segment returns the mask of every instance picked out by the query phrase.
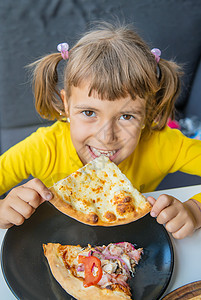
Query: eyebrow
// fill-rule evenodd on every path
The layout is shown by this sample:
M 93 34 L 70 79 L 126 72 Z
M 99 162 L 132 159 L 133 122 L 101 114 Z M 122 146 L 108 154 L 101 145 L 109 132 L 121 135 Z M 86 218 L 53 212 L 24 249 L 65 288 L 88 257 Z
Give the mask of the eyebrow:
M 97 109 L 97 108 L 86 105 L 78 105 L 73 108 L 75 109 L 81 109 L 86 110 L 99 111 L 99 109 Z
M 73 108 L 84 109 L 89 108 L 92 109 L 96 109 L 87 105 L 77 105 Z
M 135 109 L 130 109 L 132 110 L 127 110 L 119 112 L 122 114 L 134 114 L 137 115 L 135 114 L 142 116 L 144 116 L 144 111 L 139 109 L 133 110 Z
M 133 109 L 129 110 L 126 110 L 118 112 L 123 115 L 126 114 L 133 114 L 137 115 L 144 116 L 144 111 L 140 109 Z M 98 111 L 100 110 L 96 108 L 91 106 L 85 105 L 77 105 L 73 108 L 76 109 L 80 109 L 87 110 Z

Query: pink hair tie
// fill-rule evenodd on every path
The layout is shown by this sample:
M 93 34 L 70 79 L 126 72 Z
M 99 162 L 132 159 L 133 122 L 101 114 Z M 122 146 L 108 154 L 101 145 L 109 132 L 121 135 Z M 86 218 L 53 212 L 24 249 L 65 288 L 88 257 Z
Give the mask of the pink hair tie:
M 69 55 L 68 54 L 69 45 L 66 43 L 60 43 L 59 45 L 58 43 L 57 49 L 60 53 L 61 51 L 61 54 L 64 60 L 68 59 Z
M 159 63 L 160 59 L 161 53 L 160 49 L 156 48 L 153 48 L 151 51 L 151 52 L 155 57 L 156 62 Z

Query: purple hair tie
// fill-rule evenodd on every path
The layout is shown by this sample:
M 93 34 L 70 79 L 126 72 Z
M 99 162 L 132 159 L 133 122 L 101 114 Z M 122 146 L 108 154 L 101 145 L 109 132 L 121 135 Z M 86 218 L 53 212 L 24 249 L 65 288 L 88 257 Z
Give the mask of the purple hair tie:
M 61 54 L 64 60 L 68 59 L 69 55 L 68 54 L 69 45 L 66 43 L 60 43 L 59 45 L 58 43 L 57 49 L 60 53 L 61 51 Z
M 151 52 L 155 57 L 156 62 L 159 63 L 161 54 L 161 50 L 157 48 L 153 48 L 151 51 Z

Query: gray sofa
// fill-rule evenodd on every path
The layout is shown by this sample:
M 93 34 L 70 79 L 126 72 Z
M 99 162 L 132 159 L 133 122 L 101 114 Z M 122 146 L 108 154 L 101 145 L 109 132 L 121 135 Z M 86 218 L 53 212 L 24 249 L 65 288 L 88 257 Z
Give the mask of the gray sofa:
M 82 32 L 86 30 L 92 20 L 122 21 L 132 22 L 141 36 L 148 42 L 151 48 L 156 47 L 162 49 L 162 57 L 168 59 L 173 58 L 179 63 L 184 64 L 184 69 L 186 74 L 183 78 L 182 93 L 176 104 L 178 118 L 190 115 L 197 115 L 201 118 L 201 0 L 180 0 L 174 1 L 160 0 L 112 0 L 108 1 L 88 0 L 22 0 L 16 1 L 9 0 L 0 2 L 0 122 L 0 150 L 1 154 L 13 145 L 23 139 L 39 127 L 51 124 L 46 120 L 42 120 L 36 113 L 34 109 L 34 101 L 32 93 L 30 76 L 25 66 L 41 56 L 51 52 L 55 52 L 58 43 L 66 41 L 71 45 L 77 40 Z M 158 188 L 167 188 L 201 183 L 199 177 L 182 174 L 168 175 Z

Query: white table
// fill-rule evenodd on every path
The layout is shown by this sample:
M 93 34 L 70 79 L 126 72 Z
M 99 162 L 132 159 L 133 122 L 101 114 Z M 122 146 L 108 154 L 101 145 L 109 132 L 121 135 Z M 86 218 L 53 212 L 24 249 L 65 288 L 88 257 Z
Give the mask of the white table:
M 184 285 L 194 281 L 201 280 L 201 229 L 198 229 L 193 235 L 182 240 L 177 240 L 171 237 L 173 245 L 175 258 L 174 261 L 174 268 L 170 283 L 168 287 L 163 296 L 167 294 L 177 288 Z M 201 192 L 201 185 L 187 187 L 153 192 L 144 195 L 150 195 L 156 197 L 163 193 L 169 194 L 177 198 L 182 201 L 189 199 L 194 194 Z M 5 281 L 1 269 L 0 272 L 0 299 L 5 300 L 16 300 L 15 296 L 12 293 L 8 287 Z M 0 246 L 7 230 L 0 229 Z
M 191 236 L 184 239 L 180 240 L 175 239 L 170 235 L 174 250 L 174 267 L 172 276 L 168 287 L 163 296 L 180 287 L 184 285 L 194 281 L 201 280 L 201 229 L 199 229 Z M 183 202 L 190 198 L 197 193 L 201 192 L 201 185 L 193 186 L 173 189 L 158 191 L 151 193 L 147 193 L 147 195 L 151 195 L 157 198 L 161 193 L 163 193 L 171 195 Z

